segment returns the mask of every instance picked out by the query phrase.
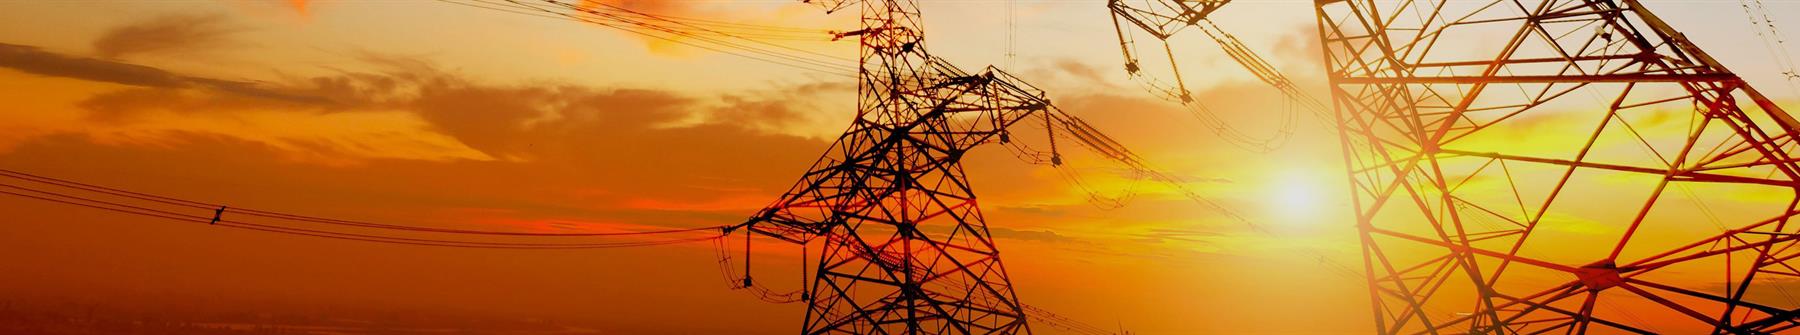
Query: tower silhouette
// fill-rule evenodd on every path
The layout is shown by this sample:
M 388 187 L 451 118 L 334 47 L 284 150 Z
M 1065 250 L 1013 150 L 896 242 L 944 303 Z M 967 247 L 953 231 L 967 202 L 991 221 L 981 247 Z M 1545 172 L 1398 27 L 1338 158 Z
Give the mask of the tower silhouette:
M 819 238 L 824 244 L 803 301 L 808 304 L 803 334 L 1029 334 L 1024 308 L 1017 299 L 961 161 L 970 150 L 984 144 L 1010 142 L 1015 138 L 1009 129 L 1024 122 L 1045 125 L 1032 135 L 1060 136 L 1043 131 L 1063 131 L 1062 137 L 1116 159 L 1131 155 L 1080 121 L 1054 109 L 1041 91 L 993 67 L 971 74 L 927 53 L 917 2 L 904 0 L 876 1 L 815 1 L 831 11 L 858 4 L 861 10 L 861 28 L 837 34 L 841 38 L 856 38 L 860 43 L 857 115 L 851 126 L 790 190 L 743 225 L 749 231 L 800 244 Z M 1061 159 L 1052 152 L 1047 160 L 1056 165 Z

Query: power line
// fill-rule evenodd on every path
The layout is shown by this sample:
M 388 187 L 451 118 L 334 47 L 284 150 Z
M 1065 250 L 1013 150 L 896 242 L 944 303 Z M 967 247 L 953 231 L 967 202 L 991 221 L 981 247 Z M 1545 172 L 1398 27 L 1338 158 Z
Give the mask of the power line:
M 1232 35 L 1219 28 L 1205 17 L 1230 1 L 1189 1 L 1185 2 L 1163 1 L 1130 5 L 1123 0 L 1109 0 L 1108 5 L 1128 75 L 1148 92 L 1163 99 L 1180 104 L 1207 128 L 1229 143 L 1254 152 L 1265 153 L 1278 149 L 1290 141 L 1295 133 L 1299 109 L 1304 108 L 1318 116 L 1328 129 L 1332 128 L 1324 105 L 1295 86 L 1294 82 Z M 1186 84 L 1169 39 L 1178 33 L 1191 28 L 1200 30 L 1213 41 L 1235 62 L 1249 71 L 1259 80 L 1277 89 L 1288 103 L 1284 109 L 1277 129 L 1267 136 L 1250 136 L 1238 126 L 1225 120 L 1192 94 Z M 1168 72 L 1173 78 L 1172 82 L 1157 79 L 1146 73 L 1135 36 L 1140 33 L 1147 33 L 1160 43 L 1165 55 L 1155 55 L 1150 58 L 1166 58 Z M 1138 28 L 1127 32 L 1127 25 Z
M 647 235 L 679 233 L 718 229 L 723 226 L 628 232 L 591 233 L 543 233 L 500 231 L 486 231 L 386 224 L 362 221 L 335 219 L 245 208 L 233 207 L 231 213 L 275 219 L 357 227 L 439 233 L 459 234 L 520 236 L 552 236 L 575 237 Z M 0 168 L 0 177 L 12 178 L 49 185 L 177 206 L 211 210 L 223 207 L 226 205 L 201 202 L 113 188 L 32 174 Z
M 1796 63 L 1795 57 L 1789 50 L 1785 36 L 1777 26 L 1767 7 L 1761 0 L 1740 0 L 1740 6 L 1743 10 L 1749 24 L 1775 62 L 1778 73 L 1784 80 L 1793 94 L 1800 95 L 1800 63 Z
M 774 42 L 830 42 L 832 36 L 828 30 L 759 25 L 679 17 L 642 12 L 606 4 L 587 5 L 555 0 L 437 0 L 441 2 L 475 8 L 538 17 L 589 23 L 663 41 L 797 69 L 840 76 L 853 77 L 857 67 L 847 64 L 855 61 L 851 58 L 830 55 L 781 44 Z
M 283 234 L 380 243 L 427 246 L 500 249 L 592 249 L 652 246 L 705 241 L 723 236 L 723 226 L 622 232 L 586 233 L 544 233 L 472 230 L 387 224 L 336 219 L 233 207 L 228 213 L 223 206 L 48 177 L 9 170 L 0 169 L 0 176 L 27 182 L 22 184 L 0 183 L 0 194 L 36 200 L 153 218 Z M 518 238 L 630 237 L 660 236 L 655 239 L 641 239 L 599 242 L 508 242 L 427 237 L 432 236 L 504 236 Z M 361 232 L 313 228 L 271 223 L 277 221 L 321 224 L 332 227 L 361 229 Z M 195 210 L 216 211 L 210 216 L 189 214 L 180 212 Z M 226 216 L 250 216 L 258 219 L 239 219 Z M 393 233 L 405 233 L 414 235 L 393 235 Z

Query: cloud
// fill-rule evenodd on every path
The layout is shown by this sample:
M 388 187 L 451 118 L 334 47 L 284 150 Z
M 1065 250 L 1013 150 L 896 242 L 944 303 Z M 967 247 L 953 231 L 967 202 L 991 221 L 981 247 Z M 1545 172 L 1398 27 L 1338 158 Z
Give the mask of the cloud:
M 722 95 L 715 99 L 692 98 L 668 91 L 621 88 L 597 88 L 551 83 L 506 86 L 478 83 L 419 59 L 366 53 L 358 59 L 375 70 L 285 80 L 281 82 L 249 82 L 186 75 L 151 66 L 56 53 L 29 46 L 0 44 L 0 66 L 38 75 L 124 85 L 136 87 L 96 95 L 79 104 L 96 121 L 127 122 L 153 111 L 189 114 L 274 111 L 337 112 L 400 109 L 414 112 L 448 134 L 466 140 L 470 145 L 489 153 L 512 154 L 518 150 L 506 146 L 529 145 L 530 141 L 515 140 L 521 131 L 548 130 L 535 125 L 557 120 L 625 127 L 658 127 L 704 123 L 731 124 L 762 132 L 781 132 L 793 129 L 837 129 L 844 120 L 821 120 L 810 116 L 821 107 L 812 102 L 817 96 L 853 92 L 853 84 L 836 82 L 815 82 L 777 86 L 764 90 Z
M 332 104 L 318 97 L 293 96 L 243 87 L 237 90 L 218 90 L 219 86 L 205 89 L 167 88 L 131 88 L 98 94 L 78 102 L 76 106 L 88 111 L 90 120 L 112 123 L 136 121 L 141 115 L 154 111 L 170 112 L 180 114 L 191 114 L 214 113 L 227 110 L 310 110 Z
M 152 67 L 90 58 L 69 56 L 45 51 L 35 47 L 0 43 L 0 67 L 9 68 L 32 74 L 147 87 L 178 87 L 187 85 L 187 79 L 164 70 Z
M 1033 230 L 1015 229 L 990 226 L 988 229 L 991 236 L 995 238 L 1047 242 L 1084 242 L 1061 234 L 1048 229 Z
M 1291 77 L 1299 77 L 1312 79 L 1325 71 L 1322 59 L 1324 52 L 1316 28 L 1311 25 L 1299 25 L 1281 36 L 1274 48 L 1269 54 L 1279 58 L 1284 64 L 1292 64 L 1293 68 L 1283 70 L 1283 73 Z
M 1107 73 L 1102 74 L 1102 70 L 1094 66 L 1072 59 L 1061 59 L 1055 62 L 1054 67 L 1066 74 L 1080 81 L 1091 85 L 1096 84 L 1100 85 L 1104 88 L 1117 88 L 1108 78 L 1118 77 L 1118 75 Z
M 72 56 L 43 50 L 37 47 L 0 43 L 0 68 L 8 68 L 30 74 L 140 87 L 153 90 L 122 91 L 111 97 L 98 97 L 90 104 L 104 110 L 99 113 L 111 116 L 124 116 L 136 105 L 162 101 L 148 98 L 153 95 L 171 96 L 169 90 L 183 90 L 187 89 L 216 92 L 241 98 L 304 104 L 322 105 L 330 102 L 319 97 L 302 95 L 270 89 L 258 83 L 189 76 L 175 73 L 156 67 L 93 58 Z
M 1186 242 L 1209 243 L 1213 243 L 1213 240 L 1224 238 L 1226 235 L 1220 232 L 1208 230 L 1156 228 L 1143 233 L 1139 233 L 1135 236 L 1149 241 L 1158 242 L 1162 242 L 1170 240 Z
M 108 58 L 116 58 L 144 54 L 174 52 L 216 48 L 235 44 L 227 37 L 244 30 L 230 25 L 226 16 L 218 14 L 171 14 L 152 18 L 143 21 L 114 28 L 104 33 L 92 43 L 97 55 Z
M 849 111 L 854 108 L 856 86 L 849 82 L 812 82 L 724 96 L 720 99 L 724 104 L 712 110 L 708 115 L 709 122 L 732 124 L 770 132 L 796 132 L 803 135 L 825 138 L 836 137 L 843 129 L 846 118 L 822 118 L 815 110 L 844 111 L 839 114 L 847 117 L 852 115 Z
M 371 185 L 367 192 L 382 193 L 377 185 L 442 191 L 415 197 L 440 198 L 456 193 L 487 201 L 467 201 L 423 207 L 527 208 L 512 215 L 589 220 L 598 208 L 662 213 L 629 217 L 649 221 L 669 216 L 668 204 L 706 204 L 707 210 L 689 210 L 688 214 L 718 215 L 748 213 L 785 190 L 828 144 L 824 139 L 781 132 L 781 128 L 806 120 L 814 107 L 790 98 L 853 87 L 842 83 L 812 83 L 778 86 L 762 92 L 719 96 L 693 95 L 654 89 L 592 87 L 558 83 L 497 84 L 482 82 L 432 66 L 429 62 L 399 57 L 368 56 L 365 61 L 375 69 L 257 84 L 189 76 L 143 65 L 62 55 L 22 46 L 0 45 L 0 65 L 36 74 L 134 86 L 95 94 L 72 107 L 89 112 L 90 121 L 112 121 L 115 127 L 24 141 L 21 151 L 53 141 L 68 148 L 55 151 L 74 156 L 91 153 L 87 164 L 113 160 L 131 150 L 194 150 L 191 155 L 245 157 L 254 163 L 240 169 L 286 174 L 324 166 L 392 177 L 382 180 L 320 182 Z M 438 134 L 499 161 L 470 160 L 443 155 L 380 155 L 367 143 L 377 136 L 416 137 Z M 292 122 L 362 114 L 399 114 L 418 119 L 421 129 L 359 130 L 356 136 L 340 135 L 338 128 L 365 128 L 372 124 L 334 124 L 328 121 Z M 217 119 L 240 129 L 281 128 L 283 134 L 259 134 L 255 131 L 211 132 L 202 127 L 172 132 L 158 125 L 201 123 Z M 98 166 L 185 165 L 140 157 Z M 528 210 L 540 203 L 561 204 L 549 213 Z M 63 171 L 71 166 L 45 166 L 38 171 Z M 312 132 L 288 127 L 334 126 Z M 186 171 L 215 171 L 204 163 Z M 426 171 L 465 173 L 460 178 Z M 503 185 L 486 182 L 497 178 L 512 180 Z M 43 161 L 10 156 L 7 161 Z M 451 157 L 447 159 L 411 159 L 398 157 Z
M 819 107 L 806 102 L 808 97 L 829 92 L 846 91 L 854 87 L 846 83 L 810 83 L 779 86 L 763 91 L 713 96 L 695 96 L 664 90 L 629 88 L 606 88 L 545 82 L 511 85 L 482 83 L 416 59 L 382 55 L 365 55 L 364 60 L 377 68 L 373 71 L 316 77 L 291 84 L 282 90 L 307 95 L 336 103 L 337 110 L 402 110 L 415 114 L 435 130 L 492 156 L 519 160 L 570 159 L 590 156 L 593 149 L 607 147 L 636 151 L 724 136 L 781 138 L 785 141 L 815 142 L 819 140 L 793 135 L 788 128 L 817 121 L 806 117 Z M 722 141 L 709 145 L 736 146 L 754 142 Z M 696 165 L 705 162 L 702 157 L 691 157 Z

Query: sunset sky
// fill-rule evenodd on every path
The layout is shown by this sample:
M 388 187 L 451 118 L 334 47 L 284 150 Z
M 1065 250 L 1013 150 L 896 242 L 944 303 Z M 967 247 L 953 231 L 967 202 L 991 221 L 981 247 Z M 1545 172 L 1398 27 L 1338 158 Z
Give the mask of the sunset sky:
M 581 23 L 478 9 L 437 1 L 312 1 L 184 0 L 176 1 L 4 1 L 0 9 L 0 168 L 237 207 L 409 225 L 536 231 L 701 227 L 739 223 L 785 191 L 854 118 L 854 73 L 808 72 Z M 998 147 L 975 152 L 964 161 L 1022 301 L 1086 323 L 1144 334 L 1246 333 L 1329 334 L 1369 332 L 1368 288 L 1359 276 L 1334 270 L 1336 264 L 1361 268 L 1336 134 L 1304 114 L 1292 144 L 1263 154 L 1227 144 L 1198 121 L 1128 80 L 1104 0 L 1016 1 L 1010 30 L 1007 1 L 922 1 L 930 49 L 966 70 L 1008 63 L 1008 31 L 1016 31 L 1009 71 L 1045 90 L 1059 107 L 1092 123 L 1190 187 L 1270 229 L 1257 233 L 1163 186 L 1132 182 L 1096 162 L 1071 162 L 1103 196 L 1137 192 L 1123 208 L 1106 208 L 1051 168 L 1022 162 Z M 475 250 L 398 246 L 287 236 L 171 222 L 0 196 L 0 302 L 85 304 L 198 318 L 226 311 L 290 314 L 351 310 L 416 311 L 552 320 L 610 331 L 651 334 L 725 333 L 786 334 L 799 329 L 804 305 L 764 303 L 720 278 L 711 243 L 600 250 Z M 1734 1 L 1645 1 L 1652 9 L 1788 110 L 1800 109 L 1800 83 L 1786 80 Z M 1311 1 L 1240 1 L 1214 15 L 1216 21 L 1316 94 L 1325 95 Z M 1286 102 L 1201 37 L 1178 38 L 1183 74 L 1199 99 L 1251 133 L 1269 133 Z M 854 65 L 855 42 L 829 42 L 825 31 L 855 30 L 854 10 L 832 14 L 788 0 L 626 1 L 630 8 L 680 17 L 818 29 L 819 41 L 788 43 Z M 780 289 L 800 285 L 797 249 L 764 240 L 756 258 L 758 279 Z M 1800 1 L 1767 1 L 1781 27 L 1799 33 Z M 1553 122 L 1534 140 L 1564 137 Z

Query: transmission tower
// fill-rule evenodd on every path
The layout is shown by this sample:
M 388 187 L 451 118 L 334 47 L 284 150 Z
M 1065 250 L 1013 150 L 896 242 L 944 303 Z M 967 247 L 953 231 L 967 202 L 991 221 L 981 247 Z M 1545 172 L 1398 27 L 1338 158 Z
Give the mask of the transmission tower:
M 1784 286 L 1799 282 L 1797 228 L 1790 226 L 1800 188 L 1794 135 L 1799 123 L 1635 0 L 1443 1 L 1360 1 L 1317 1 L 1316 14 L 1353 195 L 1375 320 L 1381 333 L 1701 333 L 1764 334 L 1795 330 L 1800 305 Z
M 918 3 L 907 0 L 813 1 L 831 11 L 860 4 L 861 28 L 837 35 L 861 41 L 857 119 L 793 188 L 742 226 L 749 231 L 795 243 L 821 239 L 823 248 L 802 299 L 808 305 L 803 328 L 804 334 L 1029 334 L 1024 306 L 1017 300 L 961 162 L 968 150 L 987 143 L 1012 143 L 1018 136 L 1007 130 L 1026 121 L 1046 127 L 1024 135 L 1047 135 L 1053 145 L 1059 136 L 1115 159 L 1136 159 L 1085 124 L 1054 109 L 1040 91 L 992 67 L 971 75 L 926 52 Z M 1061 161 L 1052 148 L 1047 160 L 1054 164 Z M 744 286 L 754 285 L 746 274 Z

